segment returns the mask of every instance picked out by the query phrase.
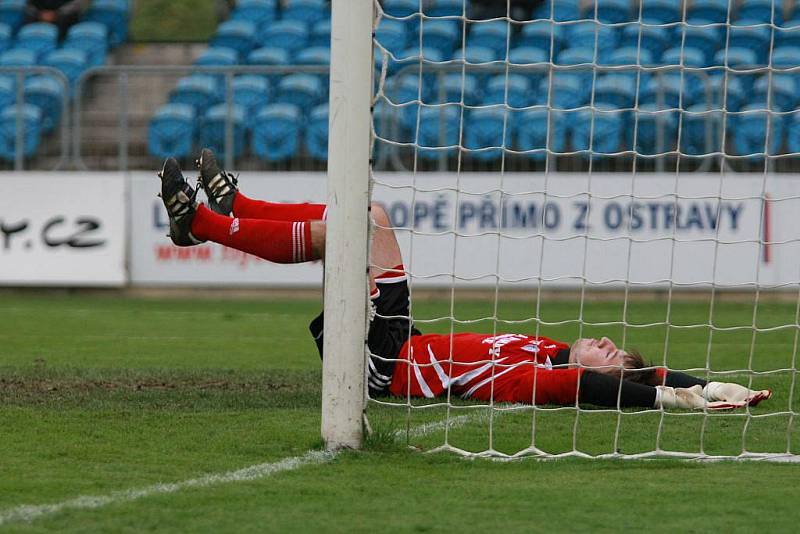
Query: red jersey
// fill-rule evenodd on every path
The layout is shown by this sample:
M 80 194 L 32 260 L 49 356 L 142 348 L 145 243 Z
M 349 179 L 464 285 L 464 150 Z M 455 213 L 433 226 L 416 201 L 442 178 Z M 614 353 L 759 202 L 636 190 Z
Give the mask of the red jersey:
M 517 334 L 492 335 L 488 334 L 462 333 L 451 335 L 436 334 L 413 336 L 401 347 L 389 390 L 393 395 L 431 398 L 446 395 L 449 387 L 451 394 L 467 398 L 505 402 L 531 403 L 534 399 L 537 404 L 572 404 L 576 400 L 581 368 L 553 368 L 553 361 L 559 351 L 569 349 L 569 345 L 546 338 Z

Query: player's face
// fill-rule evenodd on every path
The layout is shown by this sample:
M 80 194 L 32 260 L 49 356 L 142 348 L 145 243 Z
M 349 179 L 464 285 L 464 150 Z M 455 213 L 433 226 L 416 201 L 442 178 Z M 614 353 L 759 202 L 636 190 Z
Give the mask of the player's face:
M 624 363 L 625 352 L 618 348 L 614 342 L 605 336 L 599 339 L 587 338 L 578 339 L 571 347 L 569 359 L 570 363 L 579 364 L 586 367 L 597 368 L 593 371 L 605 373 L 615 373 Z

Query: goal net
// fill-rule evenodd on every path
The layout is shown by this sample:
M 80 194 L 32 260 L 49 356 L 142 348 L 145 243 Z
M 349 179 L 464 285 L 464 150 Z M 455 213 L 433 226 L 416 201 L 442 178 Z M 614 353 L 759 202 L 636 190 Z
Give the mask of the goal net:
M 384 206 L 401 247 L 412 300 L 408 320 L 423 332 L 451 335 L 467 331 L 492 335 L 482 366 L 490 396 L 480 399 L 458 385 L 457 373 L 444 371 L 442 394 L 418 394 L 409 385 L 401 395 L 371 395 L 365 406 L 372 431 L 425 450 L 446 450 L 469 456 L 754 458 L 797 460 L 800 449 L 797 351 L 800 328 L 800 228 L 794 221 L 800 209 L 800 117 L 799 113 L 800 9 L 781 1 L 564 0 L 484 2 L 477 0 L 386 0 L 374 3 L 374 36 L 370 200 Z M 502 347 L 510 334 L 549 338 L 570 344 L 580 338 L 611 338 L 622 351 L 639 350 L 648 366 L 682 372 L 709 381 L 735 382 L 753 389 L 771 389 L 773 397 L 757 406 L 728 411 L 603 407 L 582 403 L 537 403 L 534 382 L 529 396 L 509 401 L 494 387 L 511 366 L 504 364 Z M 396 358 L 410 376 L 435 364 L 402 351 Z M 454 342 L 435 365 L 453 371 Z

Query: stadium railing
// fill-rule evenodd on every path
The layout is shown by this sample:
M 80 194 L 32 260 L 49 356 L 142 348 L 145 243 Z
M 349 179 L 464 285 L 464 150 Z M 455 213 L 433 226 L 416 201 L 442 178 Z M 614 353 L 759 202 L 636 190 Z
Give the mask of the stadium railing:
M 54 104 L 60 107 L 59 111 L 61 120 L 57 122 L 59 153 L 52 170 L 62 169 L 67 166 L 70 160 L 69 127 L 68 117 L 70 104 L 68 96 L 70 92 L 70 83 L 67 77 L 59 70 L 53 67 L 39 66 L 16 67 L 2 66 L 0 70 L 0 78 L 7 77 L 13 81 L 11 88 L 14 93 L 5 109 L 15 107 L 15 122 L 4 127 L 0 128 L 2 149 L 0 153 L 0 159 L 12 161 L 14 170 L 23 170 L 25 166 L 26 153 L 31 154 L 30 146 L 25 146 L 33 143 L 38 146 L 40 139 L 40 132 L 34 132 L 33 140 L 28 130 L 41 126 L 29 124 L 25 119 L 26 100 L 27 96 L 26 81 L 36 76 L 46 77 L 58 86 L 61 90 L 60 103 Z M 54 113 L 56 109 L 50 108 L 47 112 Z M 8 138 L 13 135 L 13 142 Z

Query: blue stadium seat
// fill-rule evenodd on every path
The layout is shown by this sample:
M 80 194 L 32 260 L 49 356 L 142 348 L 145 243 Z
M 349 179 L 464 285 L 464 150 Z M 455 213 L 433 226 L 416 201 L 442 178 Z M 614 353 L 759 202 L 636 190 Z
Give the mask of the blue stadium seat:
M 442 78 L 442 82 L 433 90 L 430 99 L 432 103 L 461 103 L 463 94 L 464 104 L 468 106 L 475 106 L 480 104 L 480 93 L 478 80 L 474 75 L 457 73 L 448 73 Z
M 512 148 L 512 119 L 510 110 L 497 106 L 471 110 L 467 116 L 464 137 L 464 147 L 468 149 L 470 157 L 482 161 L 494 161 L 501 157 L 505 148 Z
M 282 12 L 282 18 L 285 20 L 296 20 L 308 24 L 313 24 L 321 20 L 327 19 L 331 17 L 330 5 L 327 0 L 286 0 Z
M 683 48 L 692 48 L 701 51 L 704 55 L 706 63 L 709 66 L 717 51 L 725 46 L 725 36 L 721 35 L 721 31 L 717 26 L 709 25 L 711 22 L 704 20 L 696 20 L 694 24 L 685 25 L 682 29 L 684 35 Z M 678 33 L 675 38 L 680 40 L 680 33 Z
M 0 23 L 7 24 L 14 32 L 22 26 L 25 18 L 25 10 L 26 0 L 0 0 Z
M 24 96 L 25 102 L 37 106 L 42 112 L 42 132 L 47 133 L 51 132 L 60 124 L 64 100 L 67 96 L 65 91 L 66 89 L 59 81 L 52 76 L 42 75 L 38 75 L 27 78 L 24 85 Z
M 591 155 L 616 153 L 620 150 L 620 146 L 625 126 L 624 113 L 603 106 L 599 106 L 594 110 L 587 109 L 576 112 L 572 118 L 572 151 L 584 151 L 583 156 L 587 157 Z
M 16 48 L 12 48 L 0 54 L 0 66 L 9 67 L 27 67 L 36 65 L 37 61 L 37 55 L 33 50 Z
M 289 51 L 281 48 L 271 47 L 263 47 L 252 51 L 247 58 L 247 63 L 253 65 L 276 66 L 282 66 L 289 65 L 291 57 Z M 284 75 L 276 73 L 267 76 L 274 87 Z
M 792 25 L 785 28 L 775 28 L 774 43 L 775 48 L 780 47 L 800 47 L 800 18 L 793 20 Z M 796 14 L 800 16 L 800 9 L 796 9 Z
M 179 158 L 185 158 L 192 155 L 195 136 L 196 113 L 192 105 L 173 103 L 164 105 L 157 110 L 149 125 L 148 134 L 148 150 L 151 155 L 160 158 L 174 157 Z
M 314 24 L 311 30 L 309 40 L 309 46 L 325 46 L 330 47 L 331 43 L 331 19 L 325 19 Z
M 759 23 L 774 23 L 780 26 L 783 22 L 783 2 L 780 0 L 742 0 L 738 12 L 738 19 L 742 20 L 747 19 L 756 21 Z
M 87 55 L 87 59 L 90 66 L 100 66 L 104 64 L 108 50 L 108 31 L 105 25 L 97 22 L 83 22 L 70 27 L 67 33 L 65 41 L 63 46 L 69 48 L 75 48 L 83 50 Z
M 724 73 L 711 74 L 709 81 L 712 98 L 709 103 L 716 109 L 723 109 L 723 104 L 726 111 L 738 111 L 744 103 L 746 96 L 741 80 L 734 75 L 730 73 L 726 77 Z
M 220 24 L 215 35 L 209 44 L 213 48 L 228 48 L 236 51 L 239 58 L 246 58 L 250 51 L 254 48 L 256 41 L 256 33 L 257 27 L 254 23 L 245 20 L 231 19 Z
M 669 45 L 671 41 L 670 31 L 663 27 L 643 25 L 637 22 L 633 23 L 627 24 L 622 28 L 620 39 L 618 45 L 620 48 L 625 47 L 640 48 L 649 51 L 654 62 L 659 61 L 663 52 Z
M 538 88 L 541 80 L 548 76 L 548 70 L 549 56 L 542 50 L 537 48 L 525 46 L 514 48 L 509 51 L 510 72 L 518 73 L 529 78 L 531 87 Z M 517 67 L 525 65 L 533 65 L 536 64 L 541 64 L 538 68 L 525 67 Z
M 568 135 L 571 129 L 569 119 L 574 112 L 565 112 L 554 110 L 548 111 L 544 108 L 537 108 L 523 112 L 520 119 L 514 122 L 516 126 L 517 150 L 526 152 L 528 157 L 535 160 L 544 160 L 547 156 L 546 148 L 556 153 L 566 153 Z
M 382 18 L 376 31 L 376 39 L 380 45 L 390 52 L 396 55 L 401 51 L 407 48 L 408 38 L 408 34 L 406 30 L 406 25 L 404 22 L 388 18 Z M 328 31 L 327 40 L 330 46 L 330 32 Z
M 648 49 L 633 47 L 619 47 L 612 52 L 604 63 L 605 65 L 614 66 L 626 66 L 630 67 L 647 66 L 651 66 L 655 64 L 651 53 Z
M 532 106 L 537 104 L 537 93 L 531 90 L 531 80 L 526 76 L 519 74 L 509 74 L 506 78 L 506 74 L 500 74 L 492 77 L 487 81 L 482 103 L 483 105 L 506 104 L 513 108 L 523 108 Z
M 630 124 L 630 131 L 636 130 L 636 142 L 635 149 L 639 154 L 652 156 L 675 150 L 677 138 L 678 112 L 657 110 L 654 104 L 641 104 L 634 116 L 635 123 Z
M 699 156 L 722 152 L 721 142 L 723 113 L 719 110 L 711 110 L 707 104 L 702 103 L 691 106 L 681 114 L 681 153 L 692 156 Z
M 391 103 L 396 105 L 407 104 L 397 108 L 399 113 L 402 126 L 410 130 L 416 128 L 417 114 L 419 107 L 417 100 L 427 101 L 427 96 L 426 89 L 431 87 L 424 83 L 422 85 L 422 90 L 420 94 L 420 84 L 418 76 L 410 74 L 400 74 L 386 80 L 385 89 L 387 98 Z
M 466 38 L 467 47 L 484 47 L 493 50 L 498 58 L 505 58 L 507 48 L 509 44 L 509 23 L 501 20 L 491 20 L 489 21 L 480 21 L 474 22 L 469 25 L 469 31 Z
M 202 52 L 195 61 L 194 64 L 200 66 L 230 66 L 238 64 L 238 55 L 237 51 L 231 48 L 223 47 L 209 47 Z
M 0 53 L 12 47 L 13 41 L 13 31 L 10 25 L 4 23 L 0 23 Z
M 55 49 L 57 45 L 59 30 L 54 24 L 42 22 L 27 24 L 20 29 L 17 35 L 15 47 L 20 48 L 32 50 L 40 57 Z
M 617 47 L 617 36 L 615 30 L 608 26 L 597 24 L 596 22 L 586 20 L 570 25 L 566 33 L 566 38 L 569 45 L 569 49 L 581 48 L 585 48 L 593 50 L 597 49 L 596 57 L 598 61 L 602 61 Z
M 22 115 L 23 127 L 23 137 L 22 150 L 24 157 L 31 157 L 38 149 L 41 138 L 42 113 L 39 108 L 31 104 L 18 105 L 13 103 L 0 111 L 0 159 L 14 162 L 16 153 L 18 113 Z
M 291 104 L 271 104 L 261 109 L 257 115 L 252 134 L 251 149 L 256 156 L 267 161 L 282 161 L 295 156 L 298 152 L 300 144 L 300 136 L 303 123 L 301 109 Z
M 627 76 L 621 76 L 617 74 L 607 74 L 598 77 L 595 83 L 595 90 L 594 100 L 595 104 L 602 104 L 619 109 L 631 108 L 634 106 L 636 94 L 636 87 L 635 82 L 632 84 Z
M 682 65 L 684 69 L 678 70 L 678 69 L 667 71 L 669 72 L 662 77 L 667 78 L 671 77 L 680 78 L 682 70 L 683 76 L 684 97 L 683 98 L 684 106 L 688 103 L 693 103 L 703 94 L 706 79 L 705 74 L 708 71 L 689 70 L 690 68 L 697 69 L 709 66 L 713 64 L 711 60 L 701 51 L 695 48 L 684 48 L 676 47 L 667 50 L 663 53 L 661 64 L 666 65 L 678 66 Z
M 462 16 L 464 13 L 465 2 L 462 0 L 435 0 L 430 7 L 425 10 L 426 14 L 432 17 L 455 17 Z M 468 10 L 470 6 L 470 2 L 466 2 Z
M 552 80 L 552 88 L 550 88 L 550 80 L 544 78 L 540 84 L 539 93 L 544 102 L 548 102 L 548 92 L 550 91 L 549 100 L 550 104 L 556 109 L 567 110 L 578 108 L 588 103 L 588 96 L 589 86 L 585 85 L 579 76 L 553 75 Z
M 128 30 L 128 7 L 127 0 L 94 0 L 89 8 L 86 12 L 83 18 L 84 21 L 98 22 L 103 24 L 108 28 L 109 36 L 109 42 L 112 47 L 119 45 L 127 40 Z
M 260 46 L 265 47 L 272 47 L 283 48 L 292 53 L 307 45 L 308 37 L 308 28 L 305 23 L 295 20 L 280 20 L 263 27 L 260 33 Z
M 734 153 L 743 156 L 749 156 L 750 160 L 758 161 L 763 159 L 767 142 L 767 125 L 769 121 L 769 155 L 779 154 L 783 142 L 784 132 L 781 116 L 767 111 L 764 103 L 756 103 L 744 106 L 740 112 L 732 118 L 733 127 L 732 132 Z
M 230 106 L 230 114 L 228 104 L 222 103 L 209 108 L 205 116 L 201 118 L 198 130 L 199 144 L 204 147 L 208 147 L 215 151 L 220 159 L 224 159 L 226 155 L 225 141 L 226 137 L 226 124 L 228 120 L 232 121 L 233 131 L 233 147 L 231 147 L 234 158 L 238 158 L 242 154 L 246 144 L 247 123 L 245 108 L 234 104 Z
M 739 72 L 754 68 L 758 66 L 758 60 L 755 51 L 746 48 L 736 47 L 726 49 L 720 50 L 715 57 L 714 64 L 719 65 L 727 65 L 729 79 L 737 79 L 745 92 L 750 92 L 755 74 Z
M 330 47 L 311 47 L 305 49 L 298 53 L 295 59 L 295 63 L 299 65 L 318 66 L 322 65 L 325 66 L 330 66 Z M 320 80 L 323 98 L 327 97 L 330 83 L 329 76 L 327 72 L 323 74 L 312 74 Z
M 400 53 L 400 60 L 396 62 L 390 62 L 389 71 L 391 73 L 401 70 L 406 73 L 412 73 L 416 76 L 418 74 L 420 64 L 422 64 L 422 69 L 425 74 L 423 76 L 427 84 L 435 85 L 437 76 L 431 73 L 427 66 L 431 63 L 441 62 L 442 58 L 441 54 L 437 49 L 431 48 L 423 48 L 420 54 L 419 47 L 412 47 L 405 50 Z
M 295 58 L 295 63 L 302 65 L 329 65 L 330 63 L 331 55 L 330 48 L 325 46 L 321 46 L 317 47 L 310 47 L 303 50 L 298 53 Z
M 800 113 L 796 113 L 789 117 L 788 117 L 786 130 L 787 144 L 787 152 L 792 153 L 800 153 Z
M 210 47 L 203 51 L 193 64 L 197 66 L 216 67 L 232 66 L 238 64 L 238 54 L 236 50 L 230 48 L 218 47 Z M 224 87 L 225 79 L 225 75 L 221 73 L 217 74 L 208 74 L 215 78 L 220 87 Z
M 556 21 L 569 21 L 580 20 L 583 16 L 580 0 L 550 0 L 542 3 L 535 13 L 538 18 L 548 19 L 552 18 Z M 593 12 L 589 15 L 593 17 Z
M 641 0 L 641 12 L 642 20 L 649 21 L 660 24 L 678 22 L 682 20 L 683 15 L 681 3 L 674 0 Z
M 309 115 L 309 119 L 305 132 L 305 145 L 308 152 L 315 159 L 324 161 L 327 160 L 329 135 L 329 108 L 328 104 L 321 104 L 313 109 Z
M 258 75 L 247 74 L 236 76 L 232 82 L 233 102 L 245 109 L 246 117 L 246 122 L 249 128 L 253 126 L 253 122 L 258 111 L 270 102 L 271 91 L 269 83 L 265 77 Z
M 688 87 L 689 83 L 685 77 L 682 81 L 679 74 L 672 74 L 653 77 L 643 91 L 640 98 L 640 104 L 653 104 L 657 105 L 657 109 L 687 109 L 690 105 L 694 104 L 694 95 Z
M 582 97 L 582 101 L 588 100 L 589 95 L 593 81 L 594 49 L 583 47 L 581 48 L 569 48 L 562 51 L 555 63 L 562 66 L 573 65 L 586 65 L 583 67 L 568 69 L 561 69 L 553 70 L 552 75 L 555 85 L 557 80 L 568 78 L 572 79 L 576 79 L 580 82 L 580 86 Z
M 769 50 L 771 38 L 771 30 L 767 25 L 753 26 L 760 22 L 752 19 L 741 19 L 733 23 L 729 29 L 728 48 L 742 48 L 749 49 L 756 53 L 757 61 L 761 64 L 765 64 L 767 59 L 767 54 Z
M 693 0 L 687 11 L 687 20 L 693 24 L 697 24 L 697 21 L 706 21 L 709 23 L 724 23 L 728 22 L 728 8 L 729 0 Z M 734 17 L 730 16 L 730 21 L 733 21 Z
M 14 80 L 10 77 L 4 76 L 0 78 L 0 109 L 4 109 L 7 105 L 13 104 L 16 100 L 16 90 Z
M 70 82 L 71 91 L 74 91 L 78 78 L 88 69 L 92 66 L 89 61 L 89 54 L 83 49 L 65 45 L 64 47 L 55 50 L 46 55 L 41 62 L 42 65 L 53 67 L 61 71 L 67 77 Z
M 770 77 L 765 74 L 755 81 L 753 88 L 753 96 L 756 101 L 770 102 L 772 110 L 786 112 L 793 111 L 797 108 L 798 100 L 798 94 L 795 82 L 791 75 L 781 74 L 774 74 Z
M 457 44 L 462 42 L 462 31 L 458 22 L 454 20 L 446 19 L 442 20 L 438 19 L 424 19 L 421 24 L 421 28 L 423 41 L 423 48 L 432 48 L 436 49 L 441 53 L 442 57 L 450 57 Z
M 610 24 L 616 24 L 630 21 L 634 19 L 634 13 L 632 9 L 632 3 L 628 0 L 597 0 L 597 17 L 600 22 Z M 594 17 L 593 9 L 590 6 L 588 17 Z
M 277 5 L 279 0 L 238 0 L 235 7 L 230 16 L 231 20 L 243 20 L 252 22 L 258 26 L 262 26 L 271 22 L 277 18 Z
M 539 48 L 530 46 L 519 46 L 509 50 L 509 60 L 512 65 L 530 65 L 540 63 L 549 63 L 550 59 L 548 54 L 543 50 Z M 530 72 L 530 70 L 526 70 L 526 72 Z M 544 69 L 542 72 L 545 73 Z
M 385 13 L 394 17 L 405 17 L 421 12 L 420 0 L 385 0 L 381 3 L 383 4 L 383 9 Z
M 429 160 L 436 160 L 445 155 L 449 156 L 456 153 L 457 148 L 440 149 L 444 147 L 457 147 L 459 143 L 461 118 L 462 114 L 460 107 L 455 105 L 444 105 L 432 107 L 423 107 L 420 114 L 418 135 L 416 137 L 416 143 L 419 147 L 418 152 L 420 157 Z M 438 148 L 440 150 L 430 150 Z
M 217 79 L 213 76 L 201 74 L 195 74 L 180 79 L 176 87 L 171 94 L 170 99 L 171 103 L 184 104 L 191 105 L 197 115 L 203 114 L 206 110 L 219 101 L 219 91 Z
M 517 46 L 538 48 L 544 51 L 549 62 L 551 51 L 551 44 L 553 49 L 552 54 L 554 59 L 565 45 L 564 36 L 565 33 L 564 26 L 554 24 L 547 20 L 534 20 L 523 25 L 517 40 Z
M 278 84 L 276 98 L 277 102 L 282 103 L 293 104 L 303 110 L 310 110 L 319 103 L 324 93 L 320 79 L 316 76 L 308 74 L 292 74 L 282 78 Z

